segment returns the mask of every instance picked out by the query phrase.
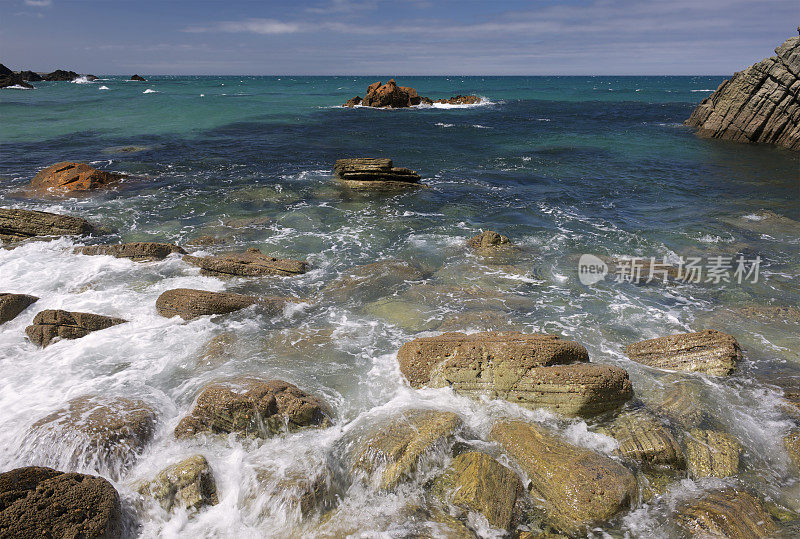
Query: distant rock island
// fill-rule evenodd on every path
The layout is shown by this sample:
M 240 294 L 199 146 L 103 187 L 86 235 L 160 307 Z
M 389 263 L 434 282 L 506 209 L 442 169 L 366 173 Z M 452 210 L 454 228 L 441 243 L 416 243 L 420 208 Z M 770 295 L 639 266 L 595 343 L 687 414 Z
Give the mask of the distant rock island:
M 481 103 L 481 98 L 474 95 L 464 96 L 460 95 L 446 99 L 442 99 L 435 101 L 426 97 L 419 96 L 415 88 L 398 86 L 395 80 L 391 79 L 384 85 L 381 80 L 368 86 L 366 95 L 363 99 L 359 96 L 355 96 L 342 105 L 348 107 L 363 106 L 379 108 L 404 108 L 424 104 L 430 105 L 436 103 L 457 105 Z
M 800 150 L 800 104 L 797 99 L 800 88 L 800 36 L 793 36 L 775 49 L 776 55 L 762 60 L 742 71 L 734 74 L 732 78 L 723 82 L 716 91 L 698 105 L 685 124 L 699 129 L 697 133 L 700 137 L 725 139 L 741 142 L 768 143 L 778 145 L 793 150 Z
M 29 82 L 50 81 L 73 81 L 79 78 L 83 77 L 90 81 L 97 80 L 97 76 L 89 74 L 80 74 L 73 71 L 59 69 L 50 73 L 36 72 L 30 70 L 26 70 L 15 72 L 4 65 L 0 63 L 0 88 L 15 87 L 20 87 L 30 89 L 35 88 Z
M 146 79 L 142 77 L 137 74 L 135 74 L 128 80 L 133 81 L 146 82 Z

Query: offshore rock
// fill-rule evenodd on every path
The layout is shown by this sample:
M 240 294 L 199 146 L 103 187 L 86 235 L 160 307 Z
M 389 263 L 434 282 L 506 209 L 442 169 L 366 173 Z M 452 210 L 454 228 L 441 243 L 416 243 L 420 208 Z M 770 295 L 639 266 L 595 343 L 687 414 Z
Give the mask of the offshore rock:
M 44 467 L 23 467 L 0 474 L 0 536 L 7 538 L 57 537 L 64 538 L 105 538 L 110 539 L 122 536 L 122 515 L 119 494 L 109 482 L 101 477 L 76 473 L 67 473 Z
M 237 433 L 244 436 L 266 438 L 287 431 L 295 431 L 309 427 L 326 427 L 331 423 L 330 414 L 326 405 L 319 399 L 302 391 L 295 385 L 279 380 L 267 380 L 245 377 L 208 385 L 201 392 L 191 413 L 181 420 L 173 432 L 177 438 L 186 438 L 202 433 L 224 434 Z
M 506 237 L 496 232 L 489 230 L 471 238 L 467 241 L 467 245 L 473 249 L 480 252 L 491 252 L 497 249 L 510 246 L 510 240 Z
M 370 84 L 363 99 L 359 96 L 355 96 L 342 105 L 348 107 L 362 106 L 380 108 L 405 108 L 422 104 L 430 105 L 435 103 L 455 105 L 476 104 L 481 102 L 481 98 L 474 95 L 459 95 L 446 99 L 433 100 L 419 95 L 415 88 L 410 87 L 398 86 L 395 79 L 391 79 L 385 84 L 381 81 Z
M 459 95 L 446 99 L 441 99 L 433 101 L 433 103 L 444 104 L 456 105 L 479 104 L 482 100 L 479 96 L 473 95 Z
M 73 71 L 63 70 L 59 69 L 46 75 L 42 78 L 46 81 L 72 81 L 80 77 L 80 74 Z
M 231 313 L 256 304 L 271 316 L 275 316 L 283 312 L 284 306 L 294 300 L 290 298 L 274 297 L 259 297 L 230 293 L 181 288 L 164 291 L 156 300 L 156 310 L 162 316 L 169 318 L 180 315 L 184 320 L 190 320 L 200 316 Z
M 54 459 L 61 460 L 66 456 L 72 466 L 83 466 L 106 467 L 114 477 L 121 471 L 130 467 L 154 435 L 157 414 L 146 402 L 125 398 L 86 395 L 69 401 L 65 407 L 37 421 L 31 428 L 32 441 Z
M 605 434 L 611 436 L 619 443 L 618 454 L 646 466 L 658 467 L 667 466 L 682 469 L 685 465 L 685 458 L 681 447 L 666 427 L 661 424 L 655 416 L 644 410 L 636 410 L 620 414 L 609 427 L 600 430 Z
M 13 319 L 28 307 L 40 298 L 31 295 L 8 293 L 0 293 L 0 325 Z
M 722 432 L 709 430 L 693 429 L 688 434 L 686 441 L 687 462 L 690 475 L 694 478 L 713 477 L 723 478 L 733 476 L 738 473 L 741 446 L 737 440 L 729 434 Z
M 191 511 L 195 511 L 205 506 L 217 505 L 218 500 L 216 483 L 210 465 L 202 455 L 194 455 L 164 469 L 151 481 L 140 486 L 139 491 L 141 495 L 153 497 L 165 511 L 170 512 L 175 506 Z
M 585 532 L 587 527 L 604 522 L 632 504 L 638 493 L 636 478 L 628 469 L 610 458 L 590 450 L 571 445 L 540 426 L 520 421 L 502 421 L 495 424 L 491 431 L 491 438 L 505 450 L 525 472 L 531 482 L 531 492 L 545 500 L 548 520 L 559 529 L 570 534 Z
M 88 235 L 96 230 L 89 222 L 82 218 L 37 211 L 6 208 L 0 208 L 0 240 L 7 242 L 21 241 L 29 238 L 43 236 L 57 236 Z
M 588 364 L 588 351 L 577 342 L 560 340 L 556 335 L 526 334 L 511 332 L 486 332 L 468 335 L 461 333 L 446 333 L 438 336 L 420 338 L 403 345 L 398 353 L 400 369 L 412 387 L 451 387 L 458 393 L 476 397 L 484 395 L 501 398 L 531 409 L 545 407 L 569 416 L 579 415 L 588 416 L 616 408 L 634 395 L 627 372 L 616 366 Z
M 182 260 L 201 268 L 203 274 L 216 275 L 255 276 L 275 275 L 280 276 L 290 276 L 306 273 L 307 263 L 303 261 L 287 259 L 281 259 L 262 254 L 260 250 L 252 247 L 241 253 L 229 253 L 216 256 L 200 257 L 185 255 Z
M 638 342 L 627 346 L 626 353 L 631 360 L 653 367 L 668 370 L 690 372 L 700 372 L 715 376 L 722 376 L 730 374 L 742 358 L 742 353 L 738 343 L 733 336 L 714 330 L 705 330 L 700 332 L 677 334 Z
M 30 70 L 23 70 L 18 73 L 21 78 L 25 81 L 32 82 L 38 82 L 44 80 L 41 75 L 37 73 Z
M 92 332 L 109 328 L 113 326 L 127 322 L 123 319 L 90 313 L 76 312 L 71 312 L 63 310 L 45 310 L 38 313 L 31 324 L 25 331 L 32 343 L 45 347 L 57 338 L 66 339 L 77 339 L 85 336 Z
M 778 531 L 777 526 L 759 501 L 747 492 L 736 488 L 726 488 L 708 493 L 699 499 L 686 502 L 677 508 L 676 520 L 683 529 L 694 537 L 725 537 L 734 538 L 773 537 Z
M 392 489 L 401 481 L 413 475 L 421 456 L 435 447 L 444 444 L 454 436 L 456 429 L 462 424 L 456 413 L 432 410 L 411 409 L 380 423 L 369 430 L 363 440 L 359 440 L 352 456 L 352 470 L 365 472 L 369 475 L 377 474 L 376 478 L 377 486 L 382 489 Z
M 514 508 L 518 494 L 523 492 L 522 484 L 516 473 L 501 464 L 490 456 L 484 453 L 472 451 L 460 454 L 454 459 L 449 468 L 435 483 L 435 489 L 442 491 L 447 501 L 455 505 L 484 515 L 491 526 L 502 529 L 508 529 L 511 524 Z
M 145 79 L 137 74 L 135 74 L 128 80 L 135 81 L 146 82 L 146 79 Z
M 4 73 L 0 69 L 0 88 L 17 87 L 21 87 L 27 89 L 33 89 L 34 87 L 25 80 L 20 74 L 14 73 L 8 70 L 8 73 Z M 0 63 L 0 67 L 7 69 Z
M 775 50 L 776 55 L 762 60 L 740 72 L 735 73 L 732 78 L 723 82 L 716 91 L 699 104 L 685 124 L 696 128 L 700 137 L 726 139 L 741 142 L 770 143 L 794 150 L 800 150 L 800 103 L 797 98 L 800 87 L 800 37 L 796 36 L 788 39 Z
M 334 169 L 335 176 L 343 182 L 348 187 L 380 188 L 397 186 L 398 187 L 406 187 L 418 184 L 421 178 L 415 171 L 400 167 L 394 167 L 391 159 L 385 158 L 352 158 L 348 159 L 338 159 L 335 164 Z
M 127 258 L 136 261 L 156 261 L 161 260 L 174 253 L 187 254 L 182 248 L 176 245 L 166 243 L 148 242 L 133 242 L 122 244 L 85 246 L 76 248 L 74 252 L 86 255 L 109 255 L 118 258 Z
M 100 170 L 84 163 L 68 162 L 61 162 L 50 166 L 38 172 L 31 181 L 30 186 L 34 191 L 61 195 L 78 192 L 93 191 L 112 187 L 125 177 L 124 175 Z

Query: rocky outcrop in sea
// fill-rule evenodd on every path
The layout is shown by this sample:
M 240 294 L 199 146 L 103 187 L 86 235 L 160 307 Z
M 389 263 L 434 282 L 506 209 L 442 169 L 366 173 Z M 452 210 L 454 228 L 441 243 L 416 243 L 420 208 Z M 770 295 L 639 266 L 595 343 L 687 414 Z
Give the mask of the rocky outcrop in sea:
M 351 108 L 357 106 L 380 108 L 405 108 L 422 104 L 431 105 L 435 103 L 455 105 L 477 104 L 481 102 L 481 98 L 475 95 L 459 95 L 445 99 L 434 100 L 419 95 L 416 89 L 410 87 L 398 86 L 395 79 L 390 79 L 385 85 L 381 80 L 368 86 L 365 97 L 355 96 L 342 105 Z

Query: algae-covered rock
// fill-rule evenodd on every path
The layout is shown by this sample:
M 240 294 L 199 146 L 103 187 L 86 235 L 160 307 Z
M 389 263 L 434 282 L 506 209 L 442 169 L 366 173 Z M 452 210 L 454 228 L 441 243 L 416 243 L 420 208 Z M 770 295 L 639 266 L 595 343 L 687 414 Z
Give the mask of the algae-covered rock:
M 618 453 L 622 456 L 648 466 L 668 466 L 680 469 L 684 467 L 685 461 L 682 449 L 670 432 L 655 416 L 644 410 L 636 410 L 620 414 L 610 426 L 601 431 L 616 439 L 619 444 Z
M 152 481 L 140 486 L 139 491 L 142 495 L 154 497 L 165 511 L 171 511 L 175 506 L 192 511 L 197 510 L 204 506 L 216 505 L 218 501 L 216 484 L 212 470 L 206 459 L 201 455 L 195 455 L 163 469 Z
M 584 532 L 588 526 L 604 522 L 622 510 L 629 507 L 636 498 L 638 490 L 635 476 L 621 464 L 596 452 L 569 444 L 556 435 L 537 425 L 519 421 L 502 421 L 495 424 L 491 431 L 491 437 L 515 460 L 531 481 L 531 491 L 544 500 L 549 521 L 562 531 L 573 534 Z
M 774 536 L 778 531 L 778 527 L 759 501 L 747 492 L 736 488 L 727 488 L 709 492 L 698 499 L 687 501 L 677 508 L 675 518 L 680 527 L 693 536 L 700 537 L 725 537 L 739 539 Z
M 444 443 L 452 437 L 462 422 L 455 413 L 432 410 L 411 409 L 374 426 L 357 445 L 353 455 L 353 470 L 360 470 L 370 475 L 378 473 L 378 486 L 383 489 L 391 489 L 414 472 L 421 456 L 438 444 Z
M 686 448 L 688 468 L 691 476 L 695 478 L 710 477 L 718 477 L 722 478 L 736 475 L 738 471 L 741 446 L 735 438 L 727 433 L 709 430 L 694 429 L 689 432 L 686 442 Z
M 686 381 L 681 381 L 671 384 L 664 390 L 661 402 L 653 404 L 657 411 L 679 426 L 685 429 L 692 429 L 707 422 L 711 419 L 702 407 L 703 396 L 699 387 Z
M 321 292 L 322 297 L 329 300 L 338 301 L 369 302 L 391 294 L 400 286 L 407 282 L 421 280 L 430 276 L 430 272 L 415 264 L 406 261 L 396 260 L 385 260 L 352 268 L 325 286 Z
M 460 454 L 454 459 L 449 468 L 437 481 L 436 488 L 444 491 L 447 501 L 464 509 L 482 514 L 494 528 L 509 529 L 517 496 L 522 490 L 522 484 L 515 473 L 484 453 L 474 451 Z
M 510 239 L 494 231 L 488 230 L 467 240 L 467 245 L 478 252 L 486 253 L 495 251 L 495 250 L 511 246 Z
M 210 384 L 201 392 L 191 413 L 182 419 L 176 427 L 174 433 L 177 438 L 185 438 L 205 432 L 217 434 L 237 433 L 246 436 L 266 438 L 279 433 L 309 427 L 327 427 L 331 420 L 327 406 L 319 399 L 304 392 L 292 384 L 278 380 L 264 380 L 248 377 Z
M 714 330 L 705 330 L 700 332 L 677 334 L 638 342 L 627 346 L 626 353 L 631 360 L 653 367 L 667 370 L 703 373 L 716 376 L 723 376 L 731 373 L 742 358 L 741 348 L 733 336 Z
M 438 327 L 440 323 L 438 314 L 432 309 L 422 304 L 395 296 L 391 296 L 379 299 L 364 306 L 363 311 L 370 316 L 381 318 L 394 325 L 407 331 L 414 332 L 429 331 Z

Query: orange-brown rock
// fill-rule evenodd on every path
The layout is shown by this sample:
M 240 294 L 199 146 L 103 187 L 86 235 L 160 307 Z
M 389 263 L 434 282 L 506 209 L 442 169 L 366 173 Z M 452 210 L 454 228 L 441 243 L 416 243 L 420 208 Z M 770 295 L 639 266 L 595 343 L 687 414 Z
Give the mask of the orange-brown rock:
M 179 316 L 186 320 L 191 320 L 200 316 L 231 313 L 253 305 L 257 305 L 271 316 L 275 316 L 281 313 L 288 302 L 294 301 L 290 298 L 276 297 L 259 297 L 233 293 L 215 292 L 193 289 L 181 289 L 166 290 L 156 299 L 156 309 L 160 315 L 168 318 Z
M 481 103 L 481 97 L 474 95 L 458 95 L 447 99 L 441 99 L 434 101 L 434 103 L 455 105 L 476 104 Z
M 30 186 L 33 190 L 55 194 L 64 194 L 85 191 L 94 191 L 100 189 L 112 187 L 126 176 L 120 174 L 99 170 L 85 163 L 67 162 L 59 162 L 38 172 L 31 181 Z

